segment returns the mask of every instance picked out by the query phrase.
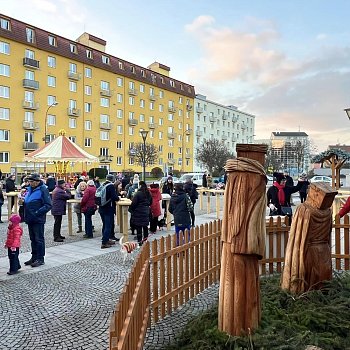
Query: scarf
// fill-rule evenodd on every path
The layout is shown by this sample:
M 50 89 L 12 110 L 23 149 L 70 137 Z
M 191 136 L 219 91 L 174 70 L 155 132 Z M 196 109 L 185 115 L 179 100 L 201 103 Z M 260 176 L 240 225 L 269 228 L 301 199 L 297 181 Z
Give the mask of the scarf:
M 283 188 L 284 190 L 285 185 L 282 185 L 275 181 L 273 184 L 278 190 L 278 197 L 279 203 L 281 206 L 285 205 L 285 194 Z

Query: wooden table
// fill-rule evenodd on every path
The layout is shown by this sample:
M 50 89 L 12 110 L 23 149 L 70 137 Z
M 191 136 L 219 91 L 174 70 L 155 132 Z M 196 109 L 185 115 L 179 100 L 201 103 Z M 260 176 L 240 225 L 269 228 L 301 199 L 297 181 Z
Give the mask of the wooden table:
M 12 204 L 14 200 L 14 213 L 18 213 L 18 198 L 19 192 L 9 192 L 3 194 L 6 195 L 8 200 L 8 219 L 9 219 L 12 213 Z
M 202 210 L 203 208 L 203 196 L 204 194 L 207 190 L 208 189 L 203 187 L 199 187 L 196 189 L 199 194 L 199 209 Z
M 68 201 L 67 199 L 68 215 L 68 235 L 71 236 L 73 235 L 72 218 L 72 206 L 77 203 L 80 203 L 81 201 L 81 199 L 69 199 Z
M 131 203 L 131 200 L 126 198 L 120 198 L 120 200 L 116 202 L 117 206 L 117 213 L 116 217 L 118 226 L 119 224 L 120 232 L 123 236 L 123 242 L 127 242 L 128 240 L 128 230 L 129 226 L 128 221 L 129 223 L 128 216 L 128 209 Z

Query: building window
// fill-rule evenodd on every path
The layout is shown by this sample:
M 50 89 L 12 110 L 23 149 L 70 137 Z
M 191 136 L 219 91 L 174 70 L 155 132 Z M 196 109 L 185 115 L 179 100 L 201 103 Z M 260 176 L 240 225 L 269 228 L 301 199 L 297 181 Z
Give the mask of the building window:
M 164 98 L 164 91 L 160 90 L 159 92 L 159 96 L 160 98 Z
M 104 114 L 100 114 L 100 123 L 107 124 L 109 124 L 109 115 Z
M 175 84 L 173 80 L 168 81 L 170 82 L 170 86 L 173 87 L 175 87 Z
M 144 93 L 145 89 L 145 86 L 142 84 L 141 83 L 139 89 L 140 93 Z
M 117 128 L 117 134 L 121 134 L 119 135 L 123 134 L 123 126 L 122 125 L 118 125 Z
M 6 86 L 1 86 L 0 84 L 0 97 L 3 98 L 10 98 L 10 88 Z
M 85 112 L 87 113 L 91 113 L 92 111 L 92 104 L 91 103 L 87 103 L 86 101 L 85 106 Z
M 76 100 L 70 99 L 69 102 L 69 108 L 72 109 L 76 109 L 77 107 L 77 102 Z
M 159 126 L 163 125 L 163 118 L 159 118 Z
M 129 165 L 134 165 L 134 158 L 130 157 L 129 160 Z
M 92 87 L 88 85 L 85 85 L 85 94 L 87 95 L 91 95 L 92 93 Z
M 7 108 L 0 107 L 0 120 L 10 120 L 10 110 L 11 109 Z
M 117 118 L 122 119 L 123 117 L 123 110 L 119 109 L 117 109 Z
M 5 64 L 0 64 L 0 75 L 9 77 L 10 75 L 10 66 Z
M 117 80 L 117 86 L 122 87 L 123 85 L 123 78 L 118 77 Z
M 48 67 L 55 68 L 56 66 L 56 58 L 51 56 L 48 56 Z
M 0 163 L 9 163 L 9 152 L 0 152 Z
M 144 122 L 145 120 L 145 115 L 144 114 L 140 114 L 139 119 L 140 122 Z
M 154 101 L 150 102 L 150 110 L 154 110 L 154 102 L 152 102 Z
M 8 55 L 10 54 L 10 44 L 5 42 L 0 41 L 0 53 Z
M 75 73 L 76 75 L 77 71 L 77 65 L 74 63 L 69 63 L 69 70 L 71 73 Z
M 181 96 L 179 96 L 179 104 L 182 104 L 183 102 L 183 97 Z
M 118 93 L 117 96 L 117 101 L 118 103 L 122 103 L 123 101 L 123 95 Z
M 4 18 L 0 18 L 0 28 L 3 29 L 10 31 L 11 29 L 10 25 L 10 21 Z
M 129 120 L 133 120 L 134 118 L 134 112 L 129 112 Z
M 124 69 L 123 64 L 122 62 L 118 62 L 118 65 L 119 69 L 123 70 Z
M 85 130 L 91 130 L 92 128 L 92 121 L 90 120 L 86 120 L 84 123 Z
M 100 106 L 103 107 L 109 107 L 109 99 L 107 98 L 101 97 L 100 100 Z
M 86 57 L 90 59 L 94 59 L 93 58 L 92 50 L 87 49 L 86 52 Z
M 31 132 L 25 132 L 24 139 L 25 142 L 30 142 L 31 144 L 34 140 L 34 134 Z
M 84 146 L 87 147 L 92 147 L 92 139 L 90 138 L 85 138 L 84 142 Z
M 169 115 L 168 113 L 168 120 L 170 121 L 174 121 L 174 115 L 170 113 Z
M 70 43 L 70 52 L 76 54 L 77 54 L 77 48 L 76 44 Z
M 122 165 L 122 157 L 118 156 L 120 157 L 116 157 L 116 164 L 118 165 Z
M 129 134 L 130 136 L 134 135 L 134 128 L 133 127 L 129 127 Z
M 85 69 L 85 77 L 88 78 L 92 78 L 92 69 L 87 67 Z
M 159 112 L 163 112 L 164 110 L 164 106 L 161 104 L 159 104 Z
M 163 139 L 163 132 L 159 131 L 158 135 L 159 139 Z
M 145 106 L 145 100 L 141 99 L 140 100 L 140 108 L 144 108 Z
M 54 126 L 56 125 L 56 116 L 54 115 L 49 114 L 47 117 L 47 125 Z M 33 120 L 30 121 L 33 121 L 34 119 L 34 114 L 33 116 Z
M 107 131 L 100 131 L 100 139 L 103 140 L 109 140 L 109 132 Z
M 77 83 L 72 81 L 69 81 L 69 91 L 73 92 L 77 92 Z
M 35 34 L 34 30 L 30 28 L 26 28 L 26 39 L 28 43 L 34 43 L 35 41 Z
M 48 106 L 53 105 L 56 101 L 56 97 L 51 95 L 49 95 L 47 100 L 47 104 Z
M 116 141 L 116 149 L 122 149 L 123 142 L 121 141 Z
M 10 138 L 10 134 L 9 130 L 0 130 L 0 141 L 3 141 L 8 142 Z
M 33 71 L 26 70 L 25 73 L 25 79 L 31 80 L 35 80 L 35 75 Z
M 108 56 L 102 55 L 102 61 L 104 64 L 108 64 L 109 66 L 110 62 L 110 58 Z
M 141 75 L 142 77 L 146 77 L 145 71 L 142 69 L 141 70 Z
M 53 46 L 57 46 L 57 44 L 56 37 L 49 35 L 48 37 L 49 45 Z
M 56 87 L 56 78 L 52 76 L 48 76 L 48 86 L 51 87 Z
M 25 56 L 26 58 L 35 59 L 35 55 L 34 51 L 27 49 L 25 51 Z
M 110 86 L 109 82 L 103 81 L 102 80 L 100 84 L 101 90 L 108 91 L 110 90 Z
M 129 99 L 129 105 L 134 105 L 135 101 L 134 97 L 132 96 L 130 96 Z
M 77 127 L 76 118 L 69 118 L 69 128 L 75 128 Z

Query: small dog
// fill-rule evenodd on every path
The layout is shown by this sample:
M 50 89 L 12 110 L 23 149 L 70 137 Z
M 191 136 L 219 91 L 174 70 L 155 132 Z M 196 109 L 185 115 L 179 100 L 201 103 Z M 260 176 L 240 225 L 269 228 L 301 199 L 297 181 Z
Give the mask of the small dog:
M 127 242 L 123 243 L 123 237 L 121 237 L 119 241 L 119 243 L 121 247 L 121 252 L 123 255 L 123 263 L 125 263 L 125 261 L 128 255 L 131 254 L 138 249 L 139 246 L 137 242 Z
M 163 219 L 158 220 L 158 224 L 159 230 L 163 230 L 164 229 L 162 228 L 166 226 L 166 222 L 165 218 L 161 218 Z

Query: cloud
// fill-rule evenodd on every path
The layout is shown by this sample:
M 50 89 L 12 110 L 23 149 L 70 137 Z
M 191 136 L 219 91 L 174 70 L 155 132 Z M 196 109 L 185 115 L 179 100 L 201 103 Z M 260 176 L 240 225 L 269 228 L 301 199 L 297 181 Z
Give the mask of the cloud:
M 197 17 L 191 24 L 185 25 L 185 30 L 188 32 L 196 33 L 200 31 L 202 28 L 212 24 L 216 21 L 215 20 L 212 16 L 207 15 L 204 15 Z

